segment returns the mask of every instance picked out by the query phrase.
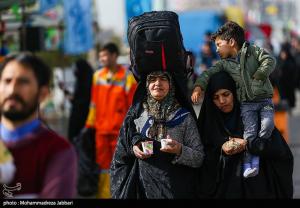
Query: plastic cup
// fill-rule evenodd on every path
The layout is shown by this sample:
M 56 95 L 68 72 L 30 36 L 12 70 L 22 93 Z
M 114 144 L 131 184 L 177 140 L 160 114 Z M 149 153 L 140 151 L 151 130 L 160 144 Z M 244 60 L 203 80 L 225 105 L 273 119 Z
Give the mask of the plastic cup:
M 142 141 L 142 145 L 143 151 L 144 153 L 149 155 L 153 154 L 153 141 L 144 141 L 143 143 Z
M 171 139 L 161 139 L 161 146 L 162 148 L 166 148 L 166 146 L 167 146 L 170 141 L 171 143 Z

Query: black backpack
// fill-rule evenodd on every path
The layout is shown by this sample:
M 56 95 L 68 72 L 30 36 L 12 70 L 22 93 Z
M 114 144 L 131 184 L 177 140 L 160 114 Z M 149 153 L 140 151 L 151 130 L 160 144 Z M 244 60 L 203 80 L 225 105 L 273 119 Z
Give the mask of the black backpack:
M 153 11 L 144 13 L 142 15 L 133 17 L 129 22 L 127 34 L 130 50 L 131 70 L 137 80 L 155 70 L 165 70 L 180 76 L 188 77 L 193 71 L 193 60 L 192 53 L 186 51 L 184 45 L 177 14 L 170 11 Z

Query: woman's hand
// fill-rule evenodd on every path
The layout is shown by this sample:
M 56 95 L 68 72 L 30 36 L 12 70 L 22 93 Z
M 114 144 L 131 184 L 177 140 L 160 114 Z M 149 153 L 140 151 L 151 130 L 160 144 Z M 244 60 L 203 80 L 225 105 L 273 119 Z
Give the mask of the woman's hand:
M 149 154 L 144 153 L 141 149 L 141 142 L 137 143 L 139 144 L 133 146 L 133 151 L 136 157 L 140 159 L 145 159 L 151 157 L 151 155 Z
M 230 137 L 229 140 L 222 145 L 222 149 L 225 154 L 229 155 L 233 155 L 241 152 L 245 150 L 246 149 L 247 141 L 247 140 L 240 138 L 236 138 Z
M 161 149 L 160 150 L 164 152 L 173 153 L 177 155 L 178 157 L 181 153 L 182 148 L 182 144 L 173 139 L 168 135 L 167 134 L 167 139 L 165 139 L 165 145 L 161 147 Z

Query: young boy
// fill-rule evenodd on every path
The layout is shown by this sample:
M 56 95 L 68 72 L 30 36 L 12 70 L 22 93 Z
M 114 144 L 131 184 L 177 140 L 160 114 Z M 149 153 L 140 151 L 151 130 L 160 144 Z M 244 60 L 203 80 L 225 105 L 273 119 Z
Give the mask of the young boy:
M 270 137 L 274 127 L 274 123 L 273 119 L 274 115 L 274 109 L 272 101 L 273 89 L 269 77 L 270 73 L 274 70 L 276 63 L 275 58 L 271 56 L 268 52 L 261 48 L 254 45 L 250 45 L 245 39 L 244 30 L 236 22 L 229 21 L 219 28 L 217 32 L 211 36 L 213 41 L 214 39 L 217 49 L 217 51 L 221 58 L 221 60 L 207 70 L 202 73 L 196 81 L 191 98 L 194 103 L 198 103 L 203 90 L 205 90 L 209 79 L 211 75 L 219 71 L 224 70 L 230 74 L 236 82 L 238 99 L 241 103 L 241 114 L 244 127 L 244 133 L 243 138 L 250 142 L 258 136 L 260 138 L 268 138 Z M 246 152 L 245 155 L 243 168 L 244 168 L 243 176 L 246 178 L 256 176 L 259 171 L 259 157 Z M 258 127 L 260 122 L 260 130 Z

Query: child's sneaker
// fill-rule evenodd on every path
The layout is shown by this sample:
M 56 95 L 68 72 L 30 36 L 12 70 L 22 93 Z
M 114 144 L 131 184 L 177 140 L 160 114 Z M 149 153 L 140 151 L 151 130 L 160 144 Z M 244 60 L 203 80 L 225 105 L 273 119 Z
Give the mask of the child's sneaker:
M 258 173 L 258 169 L 256 168 L 249 168 L 245 169 L 245 170 L 243 174 L 244 178 L 253 177 L 257 175 Z

